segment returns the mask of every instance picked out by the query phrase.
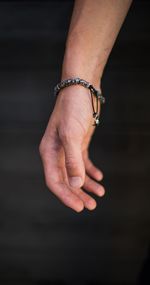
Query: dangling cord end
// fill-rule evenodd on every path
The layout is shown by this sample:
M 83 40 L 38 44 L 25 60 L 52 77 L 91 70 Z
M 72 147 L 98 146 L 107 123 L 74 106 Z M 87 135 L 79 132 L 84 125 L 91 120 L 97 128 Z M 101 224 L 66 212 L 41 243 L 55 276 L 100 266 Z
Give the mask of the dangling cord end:
M 93 126 L 98 126 L 99 125 L 99 121 L 98 108 L 98 101 L 99 99 L 97 95 L 96 97 L 96 111 L 95 111 L 93 99 L 93 94 L 91 90 L 90 91 L 92 100 L 93 114 L 94 122 Z

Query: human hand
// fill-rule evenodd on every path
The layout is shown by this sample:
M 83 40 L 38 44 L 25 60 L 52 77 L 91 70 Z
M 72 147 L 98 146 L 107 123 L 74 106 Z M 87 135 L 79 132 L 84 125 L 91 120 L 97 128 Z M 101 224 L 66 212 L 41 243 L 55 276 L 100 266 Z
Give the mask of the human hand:
M 91 94 L 87 89 L 79 85 L 72 85 L 61 90 L 57 96 L 55 105 L 43 137 L 40 143 L 39 149 L 43 164 L 46 184 L 49 189 L 67 206 L 78 212 L 82 211 L 84 207 L 90 210 L 96 209 L 96 201 L 87 192 L 93 193 L 99 196 L 103 196 L 105 192 L 104 187 L 94 180 L 100 181 L 103 177 L 102 173 L 92 162 L 89 157 L 88 148 L 96 126 L 92 126 L 94 120 L 92 116 L 93 111 L 91 101 Z

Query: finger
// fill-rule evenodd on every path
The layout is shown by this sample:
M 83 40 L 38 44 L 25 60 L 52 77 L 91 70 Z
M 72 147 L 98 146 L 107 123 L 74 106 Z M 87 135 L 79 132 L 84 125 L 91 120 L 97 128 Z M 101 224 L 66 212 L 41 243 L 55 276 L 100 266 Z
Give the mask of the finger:
M 90 175 L 90 176 L 98 181 L 101 181 L 103 178 L 103 174 L 101 170 L 97 168 L 89 158 L 86 158 L 85 161 L 85 169 L 88 175 Z
M 96 182 L 87 175 L 85 177 L 85 181 L 83 187 L 83 188 L 89 192 L 91 192 L 101 197 L 105 194 L 105 190 L 103 186 Z
M 66 183 L 63 180 L 63 175 L 60 158 L 60 154 L 57 148 L 58 147 L 54 147 L 54 142 L 49 140 L 48 145 L 49 145 L 48 149 L 43 152 L 41 150 L 41 156 L 43 163 L 45 178 L 46 183 L 47 187 L 51 190 L 53 194 L 55 194 L 60 201 L 77 212 L 81 212 L 84 208 L 84 205 L 81 199 L 67 187 Z
M 84 205 L 84 207 L 88 209 L 89 210 L 94 210 L 96 208 L 97 204 L 95 200 L 96 199 L 94 199 L 89 195 L 82 190 L 83 189 L 77 188 L 79 189 L 74 189 L 73 192 L 77 195 L 78 195 L 79 198 L 83 201 Z
M 80 188 L 76 188 L 70 187 L 71 188 L 71 192 L 72 191 L 83 201 L 84 205 L 84 207 L 90 210 L 91 210 L 95 209 L 97 205 L 95 199 L 94 199 L 89 195 L 86 193 Z M 64 178 L 68 186 L 69 186 L 68 176 L 67 175 L 67 171 L 65 167 L 63 169 Z
M 63 141 L 63 144 L 65 156 L 65 164 L 68 176 L 68 179 L 71 187 L 78 188 L 79 188 L 83 185 L 85 177 L 85 169 L 84 162 L 82 156 L 82 152 L 80 143 L 71 139 L 69 140 L 71 141 Z
M 62 175 L 58 172 L 62 172 L 60 171 L 62 170 L 52 163 L 49 163 L 49 165 L 44 164 L 45 174 L 46 184 L 49 189 L 56 195 L 59 200 L 67 206 L 78 212 L 82 211 L 84 207 L 83 203 L 80 198 L 71 191 L 63 181 L 59 180 L 61 176 Z M 57 183 L 56 181 L 57 179 Z

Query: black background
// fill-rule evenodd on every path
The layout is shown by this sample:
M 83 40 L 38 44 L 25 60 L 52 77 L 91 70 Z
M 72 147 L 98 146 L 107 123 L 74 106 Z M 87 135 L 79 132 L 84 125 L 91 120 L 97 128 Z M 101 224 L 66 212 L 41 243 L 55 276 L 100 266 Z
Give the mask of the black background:
M 43 172 L 38 150 L 38 146 L 53 107 L 53 87 L 59 81 L 66 37 L 74 1 L 17 1 L 13 2 L 1 1 L 0 6 L 0 187 L 0 285 L 11 284 L 21 285 L 71 284 L 150 284 L 147 280 L 149 268 L 147 263 L 150 234 L 150 213 L 149 209 L 150 189 L 149 185 L 150 155 L 150 59 L 150 1 L 134 1 L 118 37 L 105 70 L 102 82 L 102 89 L 106 99 L 106 104 L 102 107 L 101 122 L 94 135 L 90 148 L 90 154 L 94 163 L 103 170 L 105 177 L 103 183 L 106 188 L 106 194 L 103 199 L 97 198 L 98 205 L 95 211 L 91 212 L 86 210 L 78 214 L 61 204 L 48 190 L 45 185 Z

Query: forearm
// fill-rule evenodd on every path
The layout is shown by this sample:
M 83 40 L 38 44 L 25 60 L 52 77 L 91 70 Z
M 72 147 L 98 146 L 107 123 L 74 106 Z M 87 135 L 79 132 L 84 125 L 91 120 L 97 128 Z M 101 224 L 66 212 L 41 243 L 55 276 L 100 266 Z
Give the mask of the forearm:
M 120 29 L 125 18 L 132 1 L 133 0 L 76 0 L 75 2 L 66 44 L 62 70 L 62 79 L 77 76 L 83 78 L 92 83 L 97 87 L 99 87 L 103 72 L 108 58 Z

